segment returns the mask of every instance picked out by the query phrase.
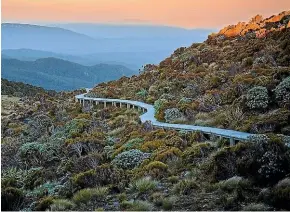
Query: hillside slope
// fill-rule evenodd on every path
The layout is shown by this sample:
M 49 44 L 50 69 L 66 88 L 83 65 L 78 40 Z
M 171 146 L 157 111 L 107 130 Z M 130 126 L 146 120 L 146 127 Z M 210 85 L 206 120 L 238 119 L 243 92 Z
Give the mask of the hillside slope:
M 92 66 L 85 66 L 75 63 L 59 59 L 53 58 L 43 58 L 35 61 L 22 61 L 14 59 L 2 59 L 2 77 L 14 81 L 19 81 L 27 83 L 38 86 L 41 86 L 47 89 L 60 90 L 69 90 L 76 89 L 82 87 L 91 87 L 98 83 L 112 80 L 117 79 L 123 76 L 132 76 L 135 72 L 123 66 L 118 65 L 114 65 L 100 64 Z
M 155 105 L 157 112 L 156 117 L 160 120 L 170 122 L 177 122 L 234 129 L 254 133 L 261 133 L 272 132 L 290 134 L 289 88 L 290 62 L 290 43 L 289 12 L 286 12 L 278 15 L 279 19 L 272 17 L 273 22 L 266 24 L 265 28 L 270 24 L 272 28 L 261 38 L 252 31 L 247 34 L 228 37 L 220 34 L 210 36 L 204 43 L 194 44 L 188 48 L 179 48 L 173 54 L 158 65 L 147 65 L 142 75 L 126 78 L 100 85 L 94 88 L 89 95 L 96 96 L 142 100 Z M 259 27 L 259 31 L 264 29 Z
M 157 66 L 147 65 L 139 77 L 125 78 L 98 86 L 89 95 L 138 99 L 148 102 L 155 102 L 155 109 L 160 111 L 156 117 L 173 122 L 194 122 L 236 128 L 253 125 L 253 131 L 278 132 L 252 135 L 246 142 L 240 142 L 233 146 L 229 146 L 229 140 L 196 132 L 156 129 L 148 122 L 141 124 L 139 116 L 143 113 L 133 108 L 108 106 L 92 104 L 88 101 L 81 104 L 75 101 L 75 96 L 85 92 L 85 90 L 51 93 L 35 87 L 3 80 L 7 94 L 19 95 L 19 88 L 25 89 L 28 96 L 20 98 L 13 96 L 1 96 L 1 211 L 193 211 L 290 211 L 290 138 L 287 128 L 289 124 L 289 57 L 289 30 L 284 29 L 270 33 L 263 39 L 238 37 L 226 38 L 212 38 L 202 44 L 194 44 L 190 47 L 176 50 L 173 55 Z M 163 118 L 162 110 L 178 107 L 166 112 Z
M 38 94 L 39 93 L 48 93 L 51 95 L 56 94 L 56 92 L 54 91 L 48 91 L 44 89 L 41 87 L 37 87 L 27 84 L 20 82 L 15 82 L 9 81 L 5 79 L 1 78 L 1 95 L 8 95 L 17 97 L 21 97 L 34 96 Z

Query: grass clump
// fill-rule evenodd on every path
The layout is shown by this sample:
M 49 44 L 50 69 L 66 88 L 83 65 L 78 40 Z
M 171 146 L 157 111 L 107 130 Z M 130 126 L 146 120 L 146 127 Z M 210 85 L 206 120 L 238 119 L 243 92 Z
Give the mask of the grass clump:
M 51 211 L 63 211 L 72 210 L 75 206 L 75 204 L 69 200 L 65 199 L 57 199 L 55 200 L 54 200 L 52 205 L 50 207 Z
M 234 177 L 228 179 L 220 182 L 218 183 L 218 187 L 222 189 L 222 190 L 231 191 L 239 189 L 248 188 L 251 186 L 251 182 L 250 181 L 238 176 L 234 176 Z
M 173 190 L 174 193 L 177 194 L 185 194 L 183 195 L 189 194 L 191 190 L 199 188 L 198 187 L 198 186 L 195 180 L 191 179 L 186 179 L 182 180 L 178 183 L 174 185 Z
M 139 194 L 143 194 L 152 191 L 156 190 L 158 183 L 157 181 L 150 179 L 152 178 L 146 177 L 137 180 L 129 184 L 129 190 L 133 192 L 137 192 Z
M 97 200 L 99 201 L 104 199 L 108 193 L 108 188 L 104 187 L 99 187 L 97 188 L 91 188 L 83 189 L 77 192 L 73 197 L 73 201 L 77 204 L 79 204 L 84 203 L 84 204 L 93 200 Z
M 150 202 L 138 200 L 137 200 L 133 202 L 130 202 L 126 201 L 121 204 L 121 207 L 128 211 L 149 211 L 153 210 L 153 206 Z

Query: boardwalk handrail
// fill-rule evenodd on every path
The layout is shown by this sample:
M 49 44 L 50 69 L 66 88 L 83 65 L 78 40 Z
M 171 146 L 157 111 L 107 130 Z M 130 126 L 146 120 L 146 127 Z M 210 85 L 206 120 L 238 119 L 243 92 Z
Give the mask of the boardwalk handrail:
M 249 133 L 232 130 L 223 129 L 217 128 L 182 124 L 173 124 L 161 122 L 157 121 L 155 117 L 154 118 L 155 113 L 155 109 L 154 109 L 153 105 L 147 104 L 146 103 L 137 101 L 120 99 L 95 98 L 91 97 L 86 97 L 85 94 L 76 95 L 75 97 L 77 101 L 83 102 L 88 101 L 97 103 L 101 102 L 105 104 L 108 103 L 112 103 L 127 104 L 127 106 L 135 106 L 139 108 L 142 108 L 145 113 L 143 113 L 140 117 L 142 123 L 149 121 L 151 122 L 153 126 L 158 127 L 170 129 L 182 130 L 191 131 L 198 131 L 208 135 L 217 136 L 230 139 L 231 145 L 235 143 L 235 140 L 247 140 L 252 134 Z

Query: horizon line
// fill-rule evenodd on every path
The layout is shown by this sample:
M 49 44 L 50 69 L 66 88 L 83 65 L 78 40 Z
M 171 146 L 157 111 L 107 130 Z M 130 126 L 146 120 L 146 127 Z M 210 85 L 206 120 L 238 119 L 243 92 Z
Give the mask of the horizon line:
M 219 27 L 208 27 L 210 28 L 202 27 L 195 27 L 197 28 L 192 27 L 188 28 L 189 27 L 183 27 L 175 25 L 167 25 L 150 23 L 140 22 L 131 22 L 133 23 L 127 22 L 73 22 L 75 21 L 69 22 L 47 22 L 27 21 L 16 21 L 10 20 L 12 21 L 6 20 L 8 21 L 1 20 L 1 24 L 19 24 L 36 25 L 40 26 L 53 27 L 52 25 L 62 25 L 68 24 L 66 25 L 73 24 L 81 24 L 105 26 L 144 26 L 144 27 L 148 26 L 155 27 L 159 27 L 174 28 L 188 30 L 193 30 L 197 29 L 204 30 L 218 30 L 222 28 L 223 28 L 223 26 Z

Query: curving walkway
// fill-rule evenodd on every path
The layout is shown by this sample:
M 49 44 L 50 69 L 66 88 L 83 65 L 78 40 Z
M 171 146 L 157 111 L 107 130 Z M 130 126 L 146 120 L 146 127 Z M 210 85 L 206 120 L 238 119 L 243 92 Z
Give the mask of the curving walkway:
M 233 145 L 235 144 L 235 141 L 240 141 L 247 140 L 250 135 L 253 134 L 248 133 L 231 130 L 216 128 L 191 125 L 179 124 L 173 124 L 161 122 L 157 121 L 154 116 L 155 112 L 153 105 L 147 104 L 142 102 L 130 100 L 114 99 L 100 98 L 96 98 L 86 97 L 84 93 L 79 95 L 75 96 L 76 100 L 84 105 L 86 101 L 93 105 L 93 103 L 97 105 L 103 103 L 105 108 L 108 104 L 115 106 L 123 107 L 121 106 L 126 104 L 127 108 L 133 108 L 137 107 L 138 110 L 142 110 L 144 113 L 140 117 L 142 123 L 149 121 L 151 122 L 153 126 L 162 128 L 171 129 L 191 131 L 198 131 L 210 136 L 215 136 L 230 139 L 230 144 Z

